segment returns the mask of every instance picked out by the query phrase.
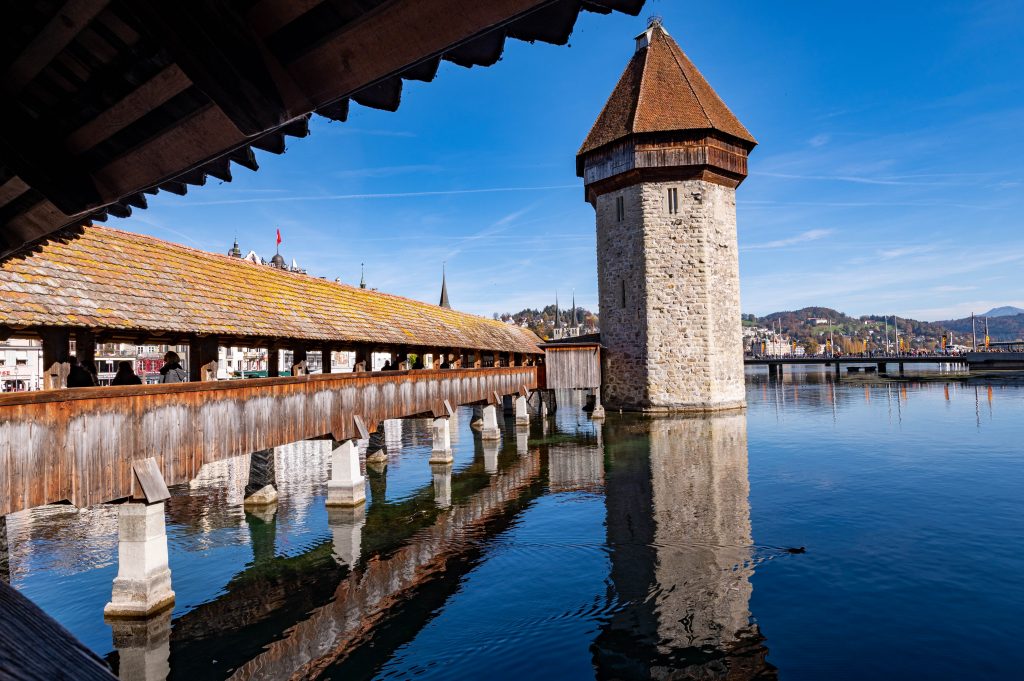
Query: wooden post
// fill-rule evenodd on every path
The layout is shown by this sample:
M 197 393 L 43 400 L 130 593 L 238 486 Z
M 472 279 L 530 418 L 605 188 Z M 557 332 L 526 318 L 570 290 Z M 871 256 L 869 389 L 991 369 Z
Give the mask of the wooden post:
M 75 355 L 79 364 L 88 370 L 93 374 L 96 370 L 95 358 L 96 352 L 96 342 L 94 332 L 90 329 L 77 329 L 74 336 L 75 340 Z
M 292 376 L 304 375 L 308 374 L 307 363 L 307 349 L 303 346 L 295 346 L 293 349 L 293 356 L 291 368 L 290 368 Z
M 267 353 L 267 373 L 268 377 L 278 377 L 280 374 L 279 366 L 280 362 L 279 353 L 279 347 L 275 344 L 271 344 L 266 347 Z
M 368 347 L 365 345 L 358 345 L 355 349 L 355 364 L 354 371 L 359 372 L 363 372 L 372 370 L 371 361 L 371 354 Z
M 44 378 L 44 389 L 61 389 L 66 387 L 67 377 L 70 370 L 70 335 L 68 329 L 58 328 L 41 330 L 43 356 Z
M 327 345 L 323 345 L 321 348 L 321 364 L 322 368 L 321 370 L 323 374 L 328 374 L 332 373 L 332 351 L 331 347 Z
M 194 337 L 190 342 L 189 361 L 189 381 L 217 381 L 219 345 L 219 339 L 215 336 Z

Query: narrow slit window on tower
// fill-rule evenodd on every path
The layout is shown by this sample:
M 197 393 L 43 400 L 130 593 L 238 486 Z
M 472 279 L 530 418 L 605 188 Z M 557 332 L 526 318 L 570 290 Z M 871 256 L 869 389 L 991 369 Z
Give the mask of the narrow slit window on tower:
M 625 309 L 626 305 L 626 288 L 625 279 L 620 280 L 621 285 L 620 300 L 620 306 Z
M 668 201 L 668 214 L 676 214 L 679 212 L 678 193 L 678 188 L 669 188 L 667 197 Z
M 624 218 L 625 214 L 624 203 L 624 197 L 618 196 L 616 199 L 616 207 L 617 221 L 621 222 Z

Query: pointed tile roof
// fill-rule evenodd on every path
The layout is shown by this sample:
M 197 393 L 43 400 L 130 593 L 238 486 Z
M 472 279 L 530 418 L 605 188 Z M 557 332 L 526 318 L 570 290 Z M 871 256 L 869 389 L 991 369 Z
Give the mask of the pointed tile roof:
M 580 156 L 631 134 L 697 130 L 714 130 L 727 134 L 752 146 L 757 142 L 715 92 L 694 65 L 660 24 L 655 23 L 636 39 L 638 48 L 578 152 Z

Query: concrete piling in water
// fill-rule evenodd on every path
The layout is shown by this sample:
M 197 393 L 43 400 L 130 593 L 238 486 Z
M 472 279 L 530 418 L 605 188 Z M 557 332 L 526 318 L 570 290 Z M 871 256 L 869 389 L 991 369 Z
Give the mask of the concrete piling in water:
M 275 451 L 273 448 L 255 451 L 250 455 L 249 478 L 244 493 L 245 497 L 243 503 L 246 508 L 268 506 L 276 503 L 278 499 L 276 476 Z
M 328 491 L 326 505 L 330 507 L 351 507 L 360 505 L 365 502 L 365 479 L 360 471 L 358 449 L 354 440 L 347 440 L 338 444 L 332 453 L 331 478 L 328 483 Z
M 143 618 L 173 606 L 175 595 L 171 587 L 171 574 L 168 564 L 168 554 L 163 502 L 151 504 L 130 502 L 122 504 L 118 510 L 118 573 L 114 580 L 111 600 L 104 608 L 105 618 Z
M 497 420 L 497 408 L 493 405 L 488 405 L 483 408 L 482 414 L 483 418 L 483 423 L 481 436 L 484 441 L 495 441 L 500 440 L 501 435 Z
M 429 461 L 430 464 L 441 463 L 451 463 L 453 459 L 451 443 L 450 426 L 449 418 L 445 417 L 439 417 L 432 420 L 432 446 L 431 455 Z

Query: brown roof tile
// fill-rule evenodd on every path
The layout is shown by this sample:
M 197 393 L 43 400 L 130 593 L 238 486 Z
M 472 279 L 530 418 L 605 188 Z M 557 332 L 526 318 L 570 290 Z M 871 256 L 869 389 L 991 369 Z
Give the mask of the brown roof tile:
M 280 270 L 108 227 L 90 226 L 70 238 L 49 242 L 23 257 L 9 257 L 0 266 L 0 326 L 89 326 L 97 329 L 206 334 L 318 341 L 359 342 L 536 353 L 539 339 L 529 330 L 418 301 Z
M 720 98 L 685 54 L 659 24 L 649 28 L 649 44 L 635 53 L 578 152 L 580 156 L 631 134 L 694 130 L 716 130 L 754 145 L 756 141 Z

